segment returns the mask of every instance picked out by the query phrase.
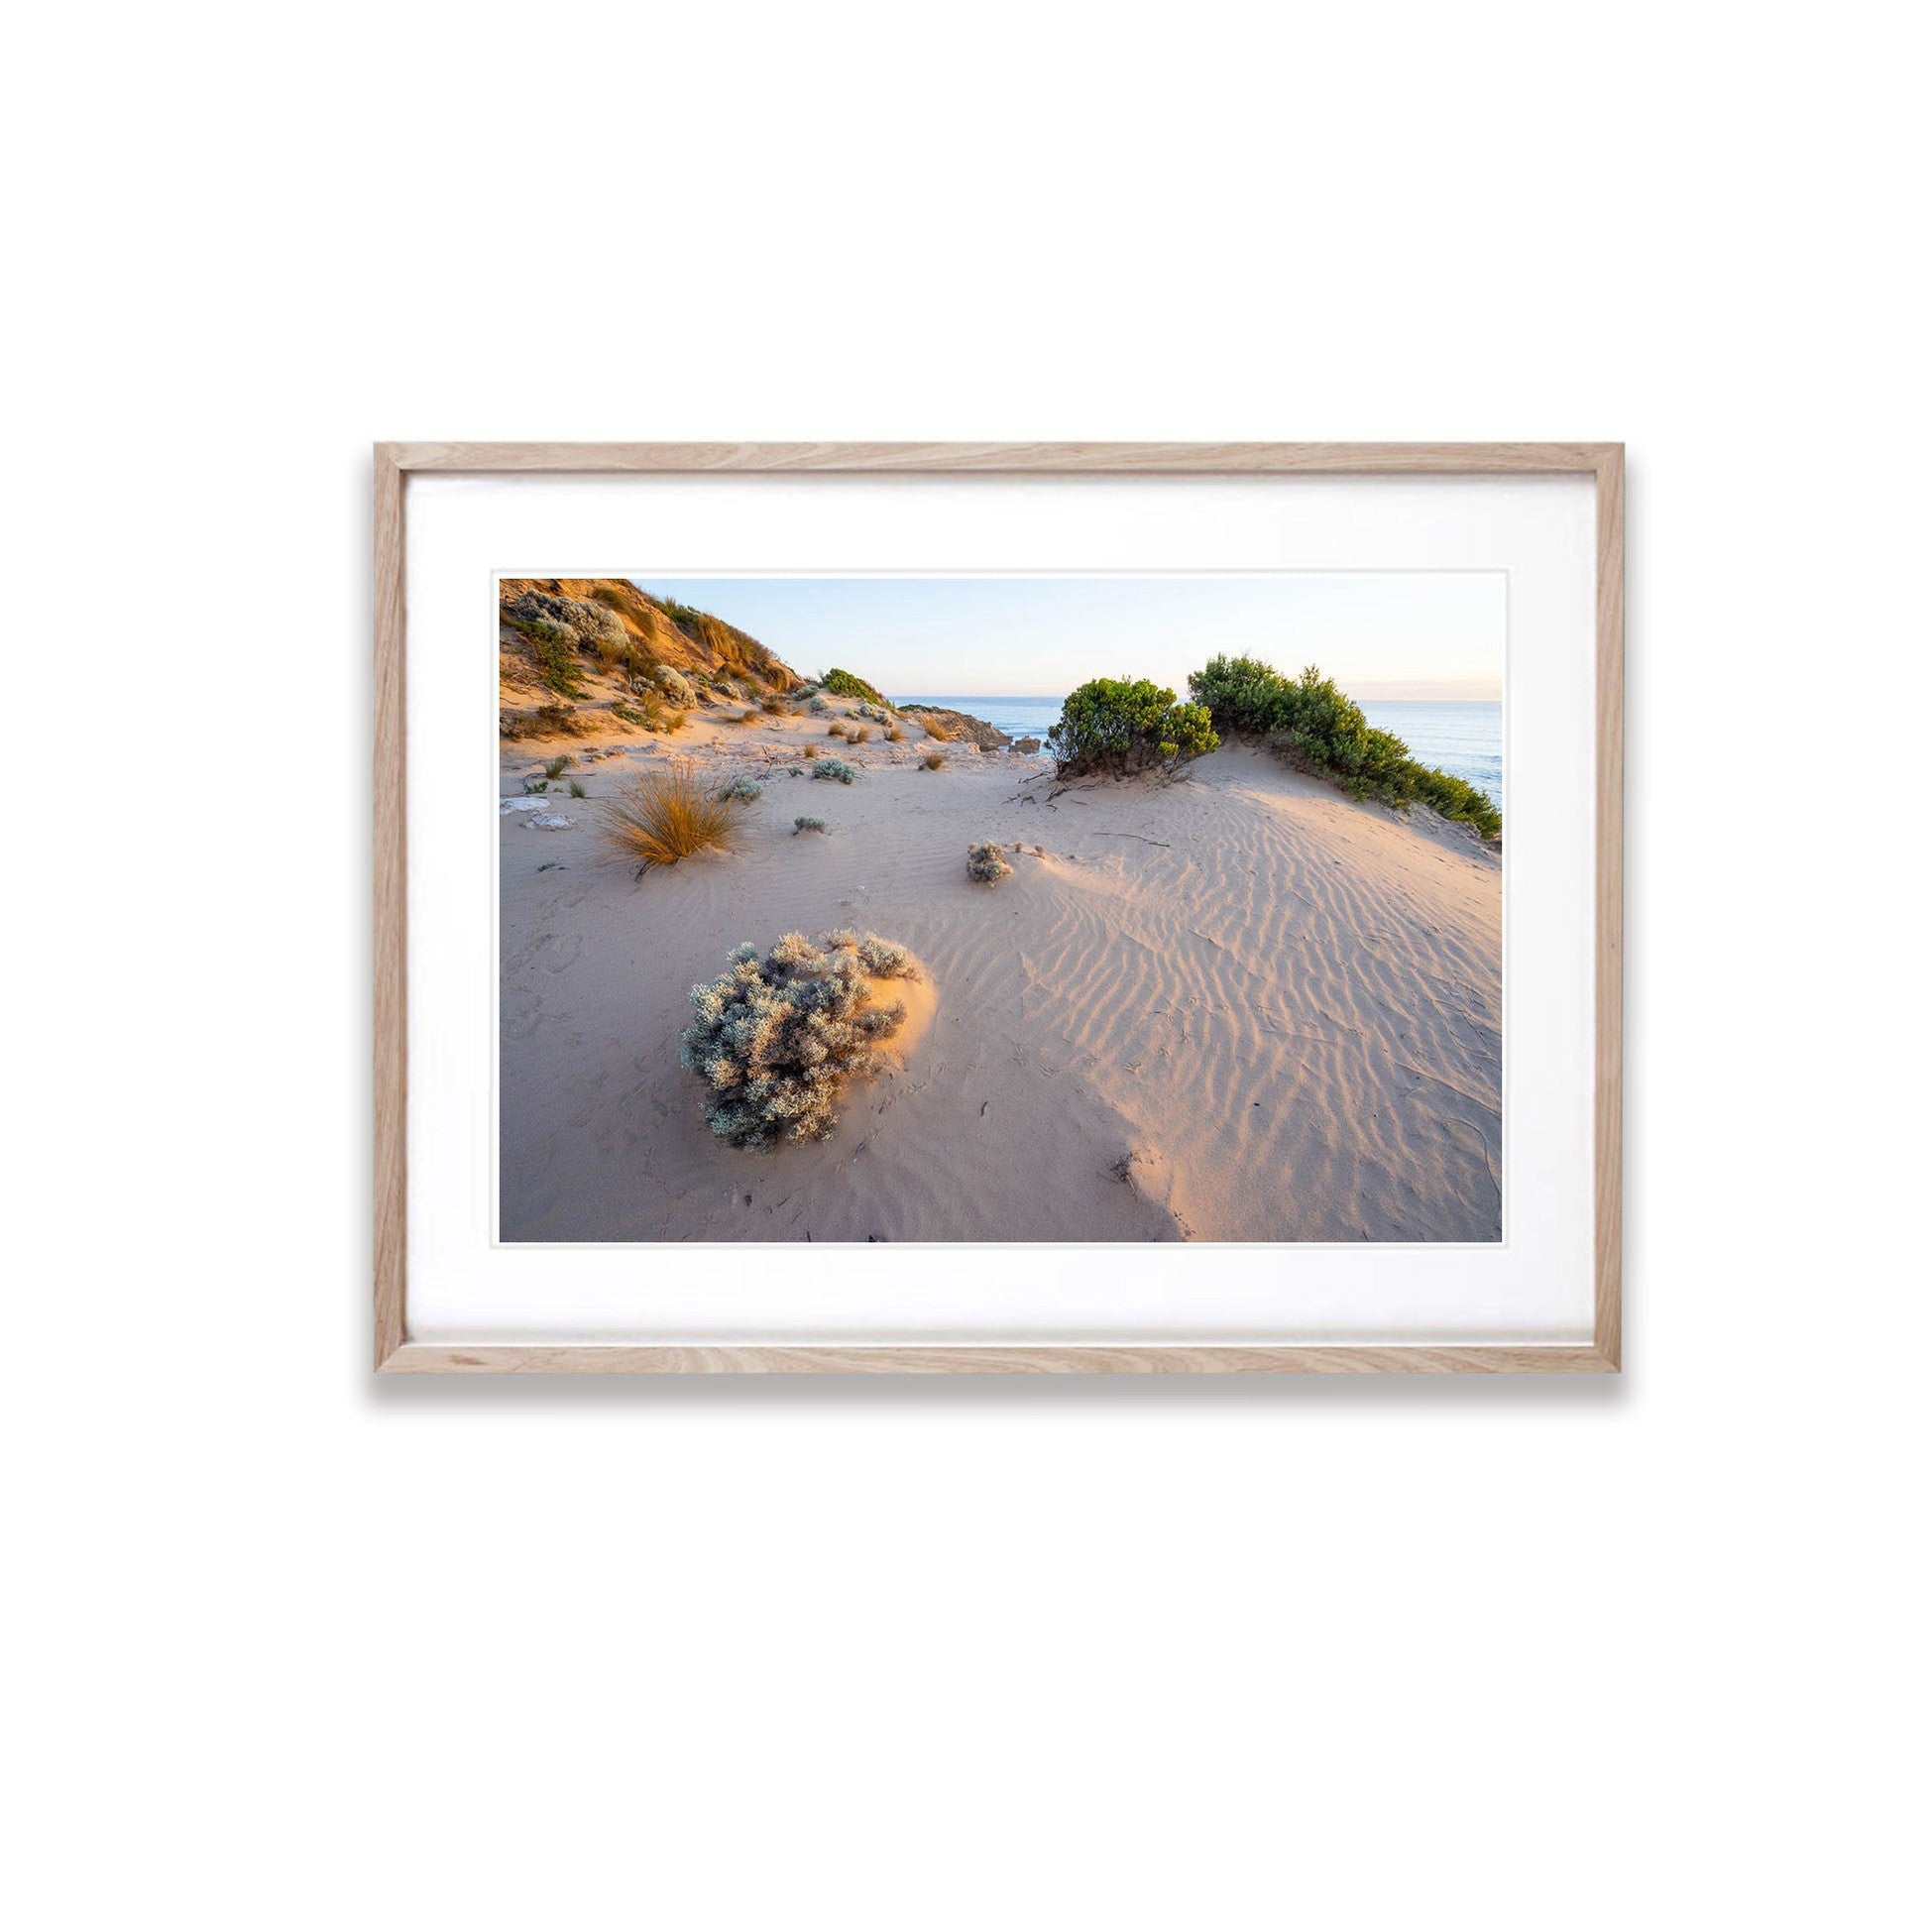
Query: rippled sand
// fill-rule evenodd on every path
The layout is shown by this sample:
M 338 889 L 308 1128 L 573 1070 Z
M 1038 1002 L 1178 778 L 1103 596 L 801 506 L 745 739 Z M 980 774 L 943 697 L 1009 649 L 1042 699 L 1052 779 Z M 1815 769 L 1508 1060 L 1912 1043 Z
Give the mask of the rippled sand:
M 503 1238 L 515 1241 L 929 1240 L 1491 1241 L 1501 1237 L 1501 862 L 1451 829 L 1402 822 L 1236 747 L 1195 762 L 1183 783 L 1092 781 L 1062 791 L 1039 762 L 950 745 L 946 771 L 918 769 L 919 742 L 837 746 L 815 719 L 749 728 L 705 724 L 582 771 L 593 798 L 632 764 L 685 753 L 763 778 L 739 852 L 632 879 L 629 867 L 601 856 L 590 804 L 563 800 L 569 830 L 503 824 Z M 923 964 L 932 1011 L 896 1070 L 850 1089 L 836 1139 L 759 1157 L 725 1148 L 705 1128 L 699 1082 L 676 1062 L 689 985 L 719 974 L 732 945 L 851 924 L 907 944 Z M 966 880 L 966 845 L 982 838 L 1025 842 L 1012 877 L 991 890 Z M 851 787 L 787 774 L 805 738 L 864 768 Z M 507 795 L 535 760 L 521 748 L 503 762 Z M 792 836 L 800 812 L 826 817 L 830 836 Z

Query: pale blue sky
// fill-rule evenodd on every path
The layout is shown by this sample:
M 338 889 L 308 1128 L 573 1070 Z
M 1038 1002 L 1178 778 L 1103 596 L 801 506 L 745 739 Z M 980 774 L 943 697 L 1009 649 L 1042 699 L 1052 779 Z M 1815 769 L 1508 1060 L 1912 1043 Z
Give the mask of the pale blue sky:
M 645 590 L 707 610 L 747 631 L 806 676 L 838 663 L 893 695 L 1037 695 L 1058 698 L 1092 676 L 1148 676 L 1185 694 L 1187 673 L 1217 652 L 1263 657 L 1291 675 L 1312 661 L 1355 698 L 1501 698 L 1507 619 L 1507 578 L 1498 571 L 1257 576 L 750 578 L 634 577 Z

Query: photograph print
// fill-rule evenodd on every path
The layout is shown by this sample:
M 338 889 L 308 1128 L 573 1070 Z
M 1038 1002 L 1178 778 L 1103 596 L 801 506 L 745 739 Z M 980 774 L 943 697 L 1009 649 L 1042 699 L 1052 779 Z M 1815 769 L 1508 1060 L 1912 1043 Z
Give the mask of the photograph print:
M 1509 583 L 1496 570 L 1318 574 L 500 578 L 498 1238 L 501 1243 L 1499 1243 L 1503 1235 L 1504 682 Z

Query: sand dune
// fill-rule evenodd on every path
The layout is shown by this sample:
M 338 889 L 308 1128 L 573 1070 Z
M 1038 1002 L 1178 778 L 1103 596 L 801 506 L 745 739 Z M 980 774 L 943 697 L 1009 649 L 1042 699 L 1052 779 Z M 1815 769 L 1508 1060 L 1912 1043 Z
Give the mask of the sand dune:
M 1237 747 L 1196 760 L 1181 783 L 1092 781 L 1062 790 L 1038 761 L 951 744 L 945 771 L 919 769 L 920 736 L 847 749 L 803 718 L 750 727 L 702 723 L 583 771 L 592 799 L 633 762 L 691 754 L 762 777 L 766 796 L 746 808 L 743 849 L 644 876 L 601 854 L 590 803 L 561 801 L 571 828 L 535 831 L 509 815 L 502 825 L 502 1238 L 538 1241 L 942 1240 L 1494 1241 L 1501 1228 L 1501 870 L 1498 858 L 1449 828 L 1403 822 Z M 718 975 L 732 945 L 851 924 L 909 945 L 925 970 L 924 1011 L 893 1071 L 851 1088 L 835 1140 L 760 1156 L 730 1150 L 704 1128 L 699 1085 L 675 1055 L 691 983 Z M 964 851 L 976 838 L 1025 842 L 997 889 L 967 883 Z M 851 787 L 788 774 L 806 738 L 864 768 Z M 504 758 L 505 794 L 517 793 L 533 754 L 513 745 Z M 829 836 L 792 836 L 799 812 L 826 817 Z

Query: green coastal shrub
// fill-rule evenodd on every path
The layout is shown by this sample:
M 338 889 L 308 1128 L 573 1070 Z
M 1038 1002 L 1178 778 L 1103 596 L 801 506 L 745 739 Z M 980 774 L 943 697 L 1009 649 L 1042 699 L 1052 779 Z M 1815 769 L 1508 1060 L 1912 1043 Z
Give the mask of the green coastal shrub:
M 1149 681 L 1100 678 L 1087 682 L 1069 696 L 1047 741 L 1062 777 L 1098 772 L 1122 774 L 1158 766 L 1172 766 L 1214 749 L 1218 742 L 1207 710 L 1197 703 L 1177 704 L 1175 692 Z
M 812 775 L 814 779 L 831 779 L 844 784 L 851 784 L 856 775 L 856 768 L 848 762 L 835 756 L 828 756 L 819 759 L 815 764 Z
M 887 704 L 881 693 L 866 681 L 845 670 L 835 667 L 827 672 L 819 682 L 823 689 L 837 695 L 863 701 L 882 708 Z
M 837 1127 L 837 1093 L 846 1080 L 877 1070 L 876 1046 L 904 1023 L 905 1007 L 867 1004 L 874 980 L 915 976 L 907 949 L 872 935 L 838 931 L 809 940 L 798 933 L 785 935 L 761 961 L 756 946 L 742 943 L 730 954 L 730 969 L 715 982 L 693 986 L 689 996 L 695 1017 L 680 1039 L 680 1061 L 707 1082 L 706 1117 L 715 1134 L 736 1148 L 760 1149 L 785 1140 L 827 1140 Z
M 968 846 L 966 868 L 969 880 L 996 885 L 1001 880 L 1011 875 L 1013 867 L 1003 858 L 1001 846 L 996 842 L 983 842 Z
M 534 625 L 518 626 L 528 647 L 527 653 L 542 682 L 561 697 L 577 701 L 586 694 L 580 679 L 581 664 L 555 627 Z
M 1262 660 L 1218 655 L 1190 677 L 1191 692 L 1209 712 L 1217 729 L 1258 737 L 1294 767 L 1333 782 L 1350 795 L 1404 808 L 1421 801 L 1449 819 L 1469 824 L 1485 839 L 1500 836 L 1503 817 L 1487 794 L 1464 780 L 1414 759 L 1403 739 L 1371 725 L 1358 705 L 1311 665 L 1291 681 Z

